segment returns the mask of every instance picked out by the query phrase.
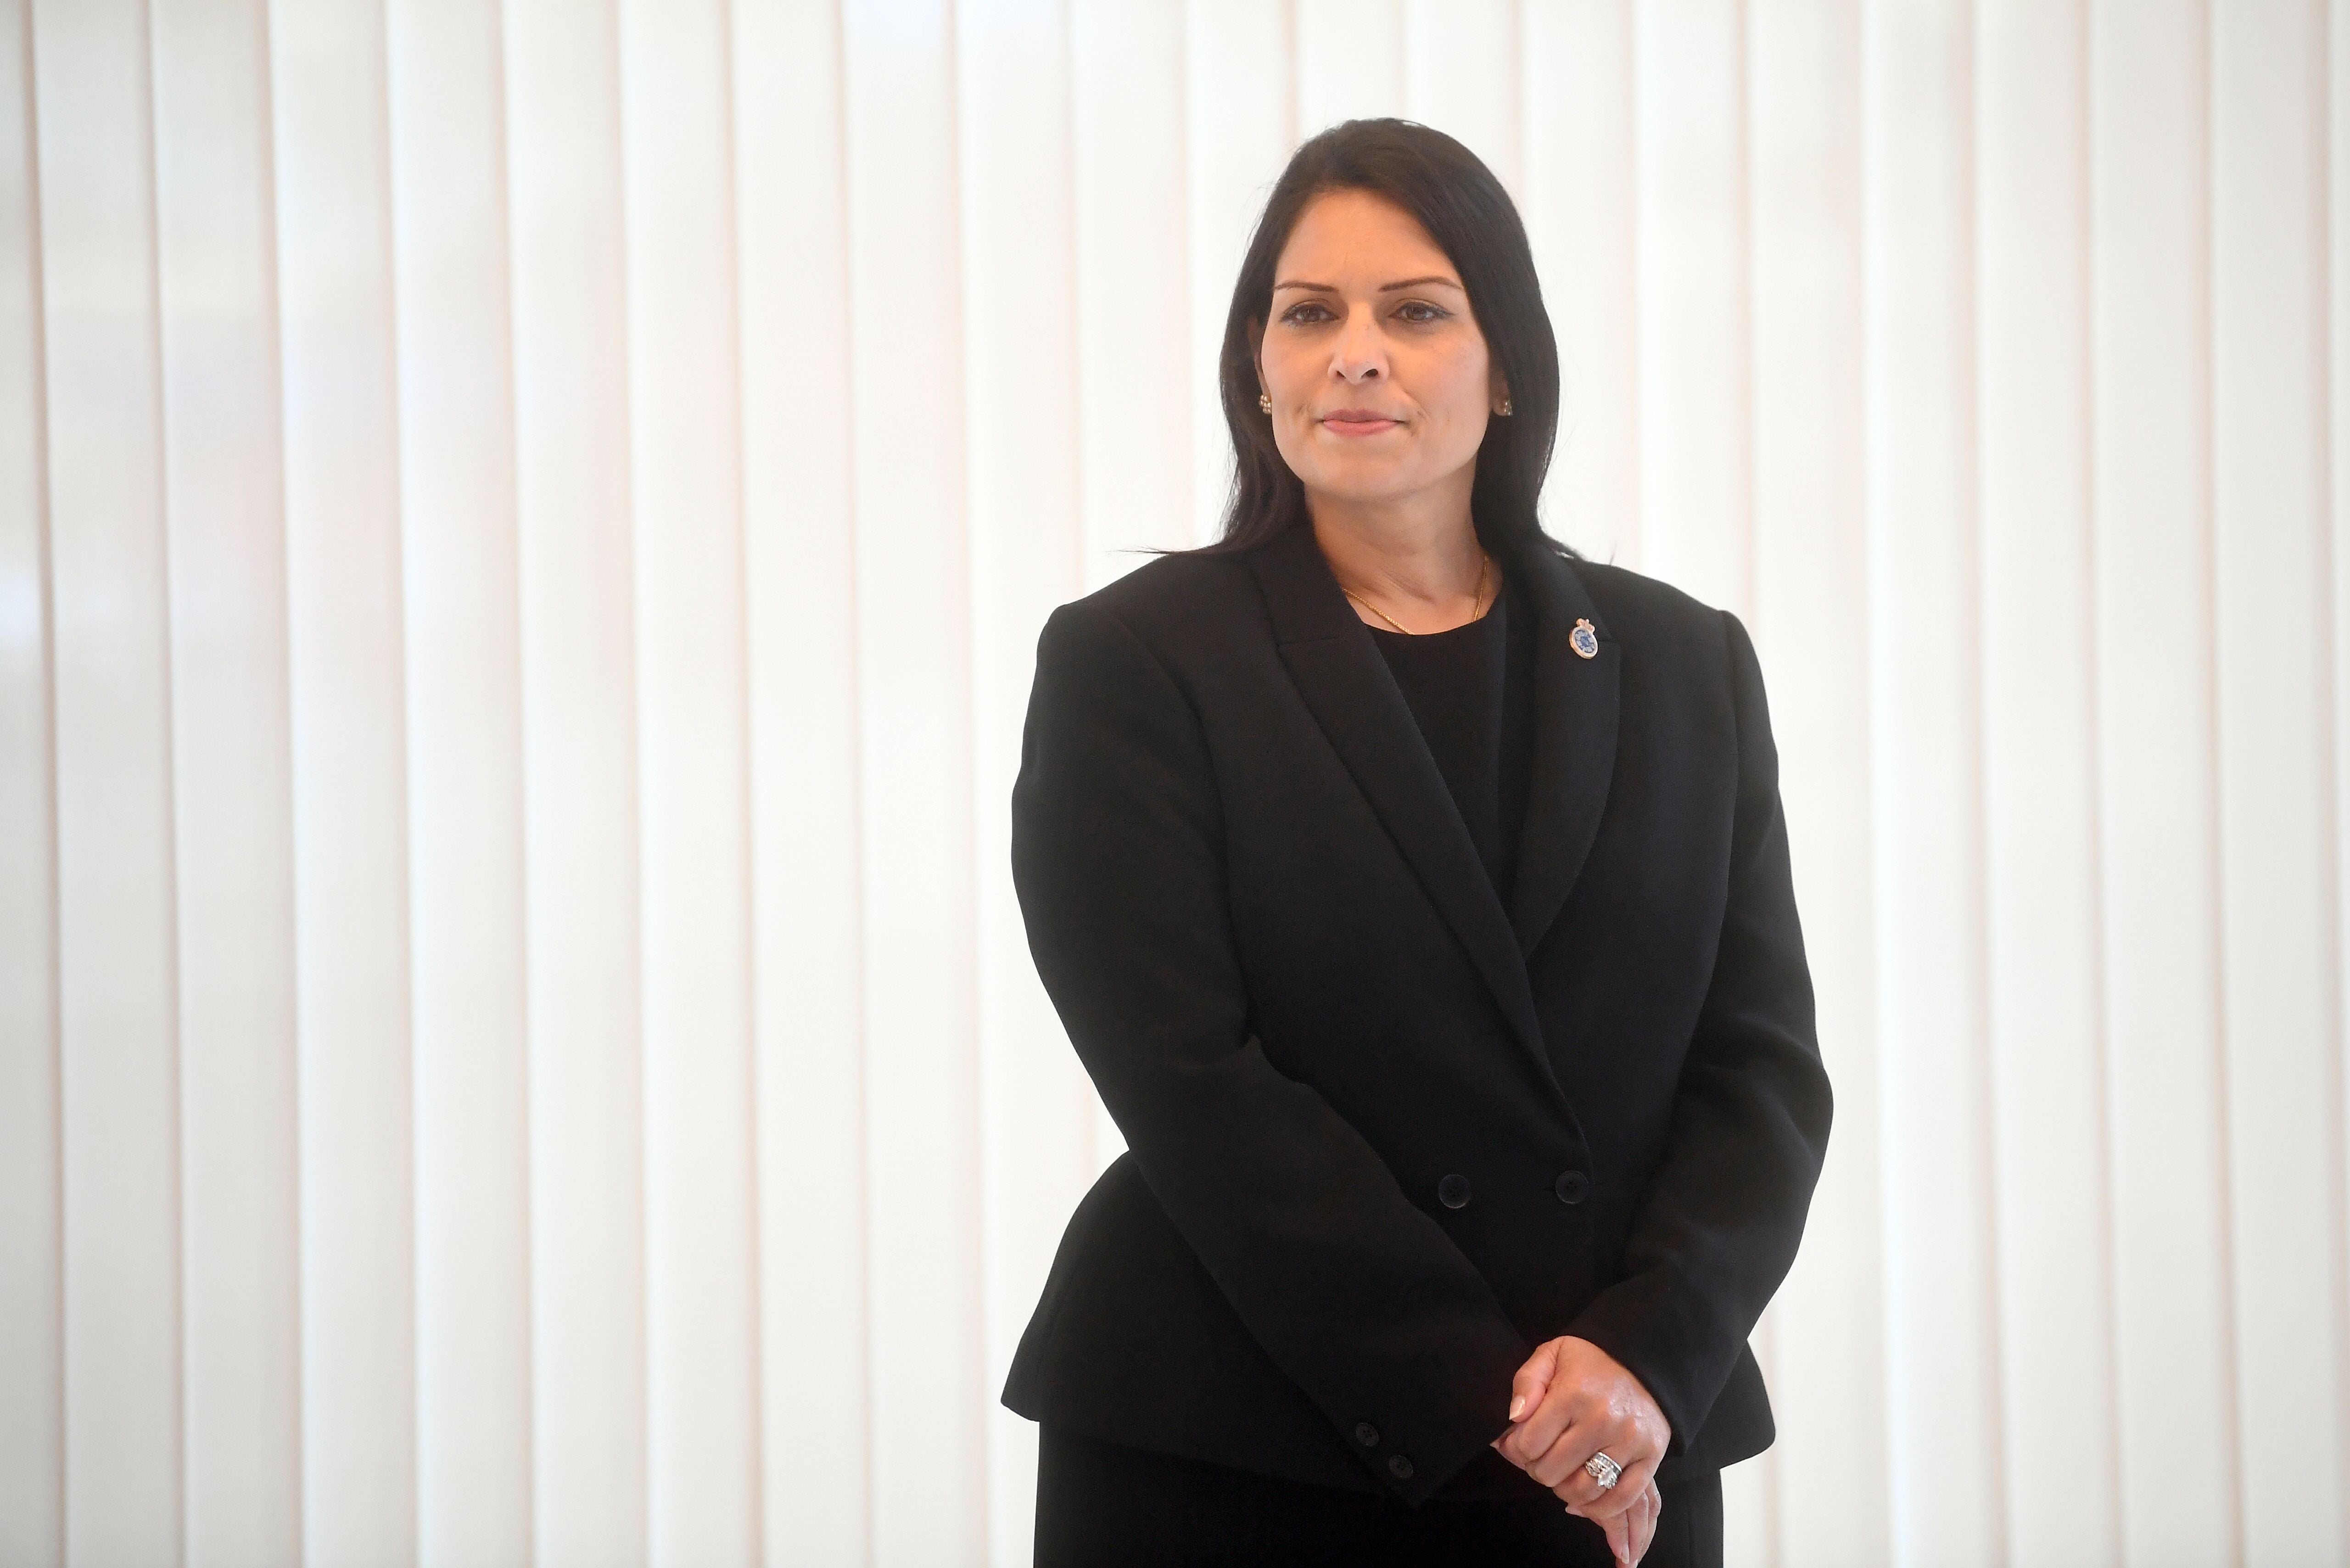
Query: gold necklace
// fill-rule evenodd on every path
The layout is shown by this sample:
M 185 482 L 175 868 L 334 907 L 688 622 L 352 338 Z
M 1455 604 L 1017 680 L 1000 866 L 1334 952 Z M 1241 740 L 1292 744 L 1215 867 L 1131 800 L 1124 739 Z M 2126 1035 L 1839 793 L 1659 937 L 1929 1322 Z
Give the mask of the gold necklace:
M 1490 564 L 1490 554 L 1481 550 L 1481 564 L 1480 574 L 1472 601 L 1476 613 L 1471 618 L 1472 622 L 1482 618 L 1491 607 L 1483 601 Z M 1381 610 L 1343 587 L 1342 591 L 1349 600 L 1377 616 L 1398 632 L 1406 635 L 1423 635 L 1411 633 Z

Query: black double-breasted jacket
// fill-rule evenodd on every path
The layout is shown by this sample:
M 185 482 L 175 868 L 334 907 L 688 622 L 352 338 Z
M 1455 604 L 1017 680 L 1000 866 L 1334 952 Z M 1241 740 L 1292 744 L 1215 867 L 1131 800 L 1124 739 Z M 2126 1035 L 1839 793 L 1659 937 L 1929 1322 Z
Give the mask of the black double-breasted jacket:
M 1536 1344 L 1563 1334 L 1596 1343 L 1641 1379 L 1672 1424 L 1671 1468 L 1717 1468 L 1768 1446 L 1772 1417 L 1746 1336 L 1794 1258 L 1830 1123 L 1761 674 L 1740 622 L 1653 580 L 1529 545 L 1508 558 L 1536 613 L 1531 777 L 1512 897 L 1504 907 L 1383 659 L 1303 526 L 1245 553 L 1164 556 L 1052 615 L 1044 631 L 1013 806 L 1014 878 L 1036 965 L 1074 1044 L 1128 1144 L 1072 1218 L 1003 1395 L 1013 1410 L 1093 1436 L 1299 1480 L 1422 1499 L 1531 1489 L 1487 1444 L 1506 1427 L 1512 1376 Z

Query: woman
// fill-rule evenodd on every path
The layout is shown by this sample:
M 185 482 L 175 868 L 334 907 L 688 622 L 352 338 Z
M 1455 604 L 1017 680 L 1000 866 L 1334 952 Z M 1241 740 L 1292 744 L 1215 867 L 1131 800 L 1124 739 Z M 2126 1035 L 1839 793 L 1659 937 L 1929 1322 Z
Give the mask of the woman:
M 1130 1146 L 1079 1205 L 1014 1363 L 1003 1401 L 1041 1422 L 1037 1563 L 1714 1563 L 1721 1557 L 1720 1468 L 1767 1447 L 1773 1428 L 1746 1336 L 1793 1259 L 1829 1125 L 1758 664 L 1739 622 L 1648 579 L 1572 558 L 1535 521 L 1558 406 L 1556 353 L 1521 222 L 1492 174 L 1458 142 L 1423 127 L 1383 119 L 1342 124 L 1303 146 L 1271 194 L 1232 295 L 1220 374 L 1238 471 L 1222 543 L 1159 559 L 1053 615 L 1044 631 L 1014 809 L 1014 871 L 1035 961 L 1076 1047 Z

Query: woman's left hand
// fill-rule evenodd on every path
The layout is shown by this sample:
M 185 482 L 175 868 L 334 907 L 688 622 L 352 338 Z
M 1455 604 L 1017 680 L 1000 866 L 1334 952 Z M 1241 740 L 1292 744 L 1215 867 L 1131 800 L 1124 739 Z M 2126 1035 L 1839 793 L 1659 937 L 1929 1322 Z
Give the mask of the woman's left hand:
M 1558 1496 L 1572 1512 L 1602 1524 L 1620 1562 L 1635 1563 L 1654 1531 L 1656 1511 L 1651 1480 L 1670 1439 L 1670 1426 L 1653 1398 L 1631 1373 L 1595 1344 L 1564 1335 L 1539 1347 L 1513 1377 L 1510 1428 L 1492 1446 Z M 1617 1486 L 1605 1490 L 1583 1468 L 1595 1453 L 1604 1453 L 1620 1468 Z

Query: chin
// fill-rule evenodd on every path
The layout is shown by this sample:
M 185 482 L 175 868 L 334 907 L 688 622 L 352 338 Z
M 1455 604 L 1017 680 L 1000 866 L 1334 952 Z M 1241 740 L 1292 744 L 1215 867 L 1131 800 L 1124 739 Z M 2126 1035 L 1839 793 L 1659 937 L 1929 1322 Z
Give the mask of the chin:
M 1360 502 L 1388 500 L 1410 493 L 1421 487 L 1421 482 L 1391 461 L 1322 462 L 1297 471 L 1309 487 L 1336 498 Z

